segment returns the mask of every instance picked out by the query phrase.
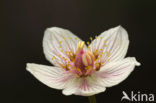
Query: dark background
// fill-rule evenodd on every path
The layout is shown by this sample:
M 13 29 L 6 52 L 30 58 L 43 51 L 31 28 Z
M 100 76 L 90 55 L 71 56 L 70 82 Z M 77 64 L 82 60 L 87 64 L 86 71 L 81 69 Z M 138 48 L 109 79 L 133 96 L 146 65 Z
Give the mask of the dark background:
M 106 92 L 96 95 L 99 103 L 119 103 L 122 96 L 122 92 L 123 90 L 129 93 L 132 91 L 144 93 L 156 93 L 156 71 L 155 64 L 156 41 L 155 37 L 156 33 L 156 2 L 149 0 L 113 0 L 115 1 L 107 0 L 0 0 L 0 68 L 0 99 L 1 103 L 66 103 L 64 102 L 73 103 L 88 103 L 87 97 L 75 96 L 64 96 L 61 91 L 49 88 L 34 78 L 31 74 L 26 71 L 25 67 L 27 62 L 32 62 L 41 64 L 50 65 L 44 56 L 42 48 L 42 42 L 44 30 L 48 27 L 56 26 L 69 29 L 85 41 L 89 40 L 89 37 L 97 35 L 107 29 L 114 27 L 118 25 L 122 25 L 129 33 L 130 45 L 129 50 L 127 56 L 135 56 L 142 65 L 140 67 L 136 67 L 134 71 L 125 81 L 118 85 L 107 89 Z

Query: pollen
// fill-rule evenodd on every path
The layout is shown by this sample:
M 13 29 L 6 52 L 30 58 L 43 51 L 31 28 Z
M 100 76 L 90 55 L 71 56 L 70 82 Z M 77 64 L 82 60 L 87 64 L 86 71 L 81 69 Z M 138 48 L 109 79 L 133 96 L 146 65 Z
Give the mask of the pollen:
M 62 41 L 59 41 L 60 44 L 62 44 Z
M 93 39 L 91 36 L 90 38 L 91 42 Z
M 95 39 L 97 39 L 97 36 L 95 36 Z
M 63 49 L 61 49 L 61 52 L 63 52 Z
M 78 43 L 78 48 L 81 49 L 84 47 L 84 41 L 81 42 L 80 40 Z
M 78 40 L 78 38 L 75 38 L 75 40 Z
M 64 38 L 65 41 L 66 39 L 66 37 L 62 37 Z
M 87 44 L 88 45 L 91 43 L 88 41 Z
M 104 43 L 108 42 L 106 41 L 105 39 Z
M 57 58 L 54 56 L 50 59 L 55 60 Z
M 61 55 L 59 54 L 60 59 L 61 57 Z

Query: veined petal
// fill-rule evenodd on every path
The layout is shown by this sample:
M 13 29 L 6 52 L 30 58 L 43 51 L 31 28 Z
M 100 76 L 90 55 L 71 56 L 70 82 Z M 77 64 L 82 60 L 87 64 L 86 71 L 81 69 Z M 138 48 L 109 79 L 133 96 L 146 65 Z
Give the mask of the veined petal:
M 91 75 L 91 76 L 79 78 L 75 78 L 68 84 L 67 88 L 64 89 L 63 92 L 64 95 L 72 95 L 72 94 L 84 96 L 89 96 L 102 92 L 104 92 L 106 88 L 102 85 L 100 79 L 97 77 L 93 75 Z
M 124 59 L 116 62 L 111 62 L 107 64 L 100 69 L 101 70 L 96 72 L 97 76 L 101 78 L 101 81 L 103 85 L 103 86 L 108 87 L 110 87 L 118 84 L 127 78 L 133 70 L 134 70 L 135 66 L 139 66 L 140 65 L 139 61 L 138 63 L 134 57 L 128 57 Z
M 62 89 L 65 88 L 65 87 L 68 83 L 72 77 L 72 75 L 70 74 L 66 74 L 64 73 L 64 69 L 63 69 L 56 67 L 48 66 L 37 64 L 31 63 L 27 63 L 27 65 L 26 69 L 35 77 L 40 81 L 46 85 L 52 88 L 58 89 Z
M 111 62 L 109 61 L 116 61 L 120 60 L 124 58 L 127 52 L 128 47 L 129 43 L 128 35 L 126 31 L 123 27 L 119 26 L 116 27 L 111 29 L 110 29 L 104 32 L 95 39 L 90 45 L 91 51 L 94 52 L 96 50 L 101 51 L 103 54 L 102 58 L 101 56 L 102 61 L 106 63 L 107 61 Z
M 54 65 L 59 66 L 58 64 L 62 64 L 66 61 L 63 61 L 62 57 L 66 58 L 67 60 L 68 58 L 67 53 L 75 53 L 77 49 L 77 43 L 82 40 L 79 39 L 79 38 L 68 30 L 56 27 L 54 27 L 46 29 L 43 40 L 43 46 L 45 57 L 46 55 L 47 60 L 54 64 Z

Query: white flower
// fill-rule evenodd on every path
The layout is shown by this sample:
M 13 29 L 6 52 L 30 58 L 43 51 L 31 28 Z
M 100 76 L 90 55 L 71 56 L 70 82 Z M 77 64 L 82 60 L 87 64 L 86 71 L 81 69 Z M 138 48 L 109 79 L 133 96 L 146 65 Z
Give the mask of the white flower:
M 128 35 L 125 29 L 120 26 L 107 30 L 93 40 L 91 36 L 91 44 L 87 47 L 83 41 L 75 35 L 68 30 L 56 27 L 48 28 L 45 32 L 43 40 L 43 45 L 44 53 L 48 61 L 56 66 L 48 66 L 37 64 L 32 63 L 28 63 L 26 69 L 40 81 L 46 85 L 52 88 L 59 89 L 63 89 L 63 94 L 67 95 L 71 95 L 73 94 L 77 95 L 88 96 L 103 92 L 106 90 L 106 87 L 110 87 L 118 84 L 127 78 L 129 74 L 133 71 L 135 66 L 139 66 L 141 64 L 136 61 L 135 57 L 130 57 L 124 58 L 126 54 L 128 48 L 129 42 Z

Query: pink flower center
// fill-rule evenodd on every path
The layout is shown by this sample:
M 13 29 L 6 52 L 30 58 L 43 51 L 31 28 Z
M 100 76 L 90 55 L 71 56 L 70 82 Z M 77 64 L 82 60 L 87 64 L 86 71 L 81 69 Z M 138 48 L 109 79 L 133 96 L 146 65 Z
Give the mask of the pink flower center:
M 94 72 L 99 70 L 103 63 L 103 61 L 99 58 L 102 58 L 102 54 L 104 53 L 101 52 L 96 50 L 92 52 L 89 49 L 85 50 L 84 49 L 84 42 L 79 42 L 77 46 L 78 48 L 76 52 L 77 53 L 70 52 L 72 51 L 67 51 L 63 52 L 62 50 L 62 52 L 66 54 L 68 58 L 64 57 L 63 58 L 60 54 L 59 56 L 63 61 L 66 64 L 62 64 L 58 63 L 58 64 L 61 68 L 65 69 L 67 73 L 71 73 L 76 75 L 77 76 L 81 77 L 83 76 L 87 76 Z

